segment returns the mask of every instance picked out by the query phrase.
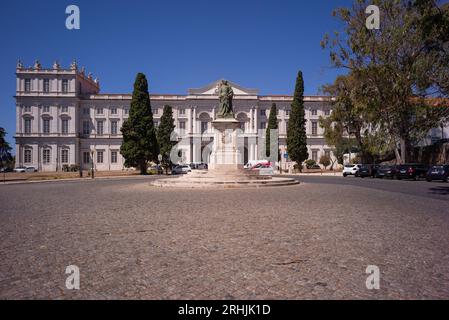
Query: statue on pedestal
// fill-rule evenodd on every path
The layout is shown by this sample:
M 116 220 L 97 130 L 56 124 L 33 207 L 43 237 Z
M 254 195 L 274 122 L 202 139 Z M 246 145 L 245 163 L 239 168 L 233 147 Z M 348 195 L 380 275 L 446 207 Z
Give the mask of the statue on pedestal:
M 219 111 L 217 117 L 220 118 L 234 118 L 233 108 L 232 103 L 233 96 L 234 94 L 232 88 L 228 83 L 228 81 L 224 80 L 222 80 L 222 81 L 218 88 L 219 104 Z

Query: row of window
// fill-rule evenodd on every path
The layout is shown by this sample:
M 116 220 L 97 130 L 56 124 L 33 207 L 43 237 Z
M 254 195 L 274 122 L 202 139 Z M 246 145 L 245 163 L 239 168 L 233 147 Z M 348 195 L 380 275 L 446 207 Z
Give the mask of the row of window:
M 61 112 L 62 113 L 68 113 L 68 106 L 60 106 Z M 46 105 L 44 106 L 43 107 L 43 112 L 46 113 L 50 113 L 50 106 Z M 29 113 L 31 113 L 31 106 L 24 106 L 24 112 Z
M 318 163 L 320 159 L 319 158 L 319 151 L 317 150 L 312 150 L 311 159 Z M 329 150 L 325 150 L 324 152 L 325 156 L 329 157 L 330 159 L 331 157 L 331 151 Z
M 44 149 L 42 152 L 42 163 L 47 164 L 51 163 L 51 150 L 49 149 Z M 30 149 L 25 149 L 24 152 L 24 163 L 28 164 L 33 162 L 32 154 L 32 150 Z M 65 164 L 69 163 L 69 150 L 67 149 L 62 149 L 61 152 L 61 163 Z
M 24 119 L 24 133 L 27 134 L 31 134 L 32 132 L 32 119 Z M 42 132 L 45 134 L 50 134 L 50 119 L 45 119 L 45 117 L 42 121 Z M 64 134 L 68 134 L 69 132 L 69 120 L 67 119 L 62 119 L 61 122 L 61 133 Z
M 44 149 L 42 152 L 42 161 L 45 165 L 51 163 L 51 149 Z M 31 149 L 24 149 L 24 163 L 29 164 L 33 162 L 32 151 Z M 69 149 L 61 149 L 61 164 L 65 164 L 69 163 Z M 90 164 L 91 160 L 90 152 L 83 152 L 83 164 Z M 118 163 L 118 151 L 113 150 L 110 157 L 111 163 Z M 97 163 L 104 163 L 104 151 L 97 151 L 96 154 L 97 159 Z
M 63 79 L 62 82 L 62 87 L 61 89 L 63 93 L 68 93 L 69 91 L 69 84 L 68 79 Z M 50 91 L 50 80 L 48 79 L 44 79 L 43 82 L 43 92 L 45 93 L 49 93 Z M 25 86 L 24 88 L 25 92 L 31 92 L 32 90 L 32 84 L 31 79 L 25 79 Z
M 104 163 L 104 151 L 103 151 L 99 150 L 101 151 L 96 151 L 96 163 L 97 163 L 101 164 Z M 90 164 L 92 159 L 91 158 L 91 154 L 89 151 L 85 151 L 84 153 L 83 151 L 83 164 Z M 110 152 L 110 162 L 113 163 L 113 164 L 118 162 L 118 151 L 113 150 L 111 151 Z
M 102 107 L 99 107 L 95 108 L 95 113 L 98 115 L 103 115 L 104 113 L 104 108 Z M 110 110 L 110 114 L 115 115 L 119 114 L 118 113 L 118 108 L 116 107 L 112 107 L 108 110 Z M 86 108 L 83 108 L 83 115 L 90 115 L 90 108 Z M 124 108 L 124 113 L 127 114 L 129 113 L 129 108 Z

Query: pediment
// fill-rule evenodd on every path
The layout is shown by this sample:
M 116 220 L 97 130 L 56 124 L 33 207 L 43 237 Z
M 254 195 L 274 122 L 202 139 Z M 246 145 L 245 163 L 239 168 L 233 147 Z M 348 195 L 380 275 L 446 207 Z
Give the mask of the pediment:
M 195 89 L 189 89 L 188 92 L 191 95 L 217 95 L 217 91 L 218 87 L 223 79 L 220 79 L 203 87 Z M 256 89 L 245 88 L 233 82 L 228 80 L 228 82 L 231 86 L 235 95 L 258 95 L 258 90 Z

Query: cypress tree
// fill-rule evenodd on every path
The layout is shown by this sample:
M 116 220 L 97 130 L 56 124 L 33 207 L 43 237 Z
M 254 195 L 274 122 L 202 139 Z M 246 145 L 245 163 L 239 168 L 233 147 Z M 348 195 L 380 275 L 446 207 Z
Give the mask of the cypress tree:
M 277 108 L 275 103 L 273 103 L 271 108 L 270 111 L 266 133 L 266 156 L 270 158 L 271 153 L 270 144 L 270 134 L 271 130 L 278 130 L 277 112 Z M 278 153 L 278 159 L 279 157 L 279 151 Z
M 162 159 L 161 164 L 167 173 L 169 168 L 171 168 L 172 163 L 170 159 L 170 153 L 173 147 L 178 142 L 170 140 L 171 134 L 175 128 L 173 116 L 172 107 L 168 105 L 165 105 L 163 111 L 163 115 L 162 115 L 160 124 L 157 131 L 157 139 L 159 144 L 160 150 L 160 154 L 162 155 Z
M 120 151 L 125 159 L 125 166 L 130 167 L 139 167 L 141 174 L 146 174 L 148 162 L 152 161 L 156 162 L 159 154 L 159 149 L 156 137 L 156 133 L 153 121 L 153 117 L 148 89 L 148 83 L 144 73 L 138 73 L 135 80 L 129 114 L 129 118 L 125 121 L 121 129 L 123 136 L 123 142 Z
M 297 76 L 293 101 L 291 105 L 291 111 L 287 133 L 287 148 L 290 159 L 296 162 L 300 171 L 302 168 L 302 162 L 308 159 L 307 142 L 307 138 L 305 125 L 306 123 L 304 105 L 304 84 L 302 72 L 300 70 Z

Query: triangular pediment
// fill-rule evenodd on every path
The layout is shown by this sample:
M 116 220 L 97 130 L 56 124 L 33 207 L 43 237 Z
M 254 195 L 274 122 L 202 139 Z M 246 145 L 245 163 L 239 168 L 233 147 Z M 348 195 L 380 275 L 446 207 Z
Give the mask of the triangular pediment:
M 189 89 L 188 92 L 191 95 L 217 95 L 217 91 L 219 86 L 223 79 L 221 79 L 203 87 L 195 89 Z M 235 95 L 258 95 L 258 90 L 256 89 L 245 88 L 233 82 L 228 80 L 228 82 L 231 86 Z

